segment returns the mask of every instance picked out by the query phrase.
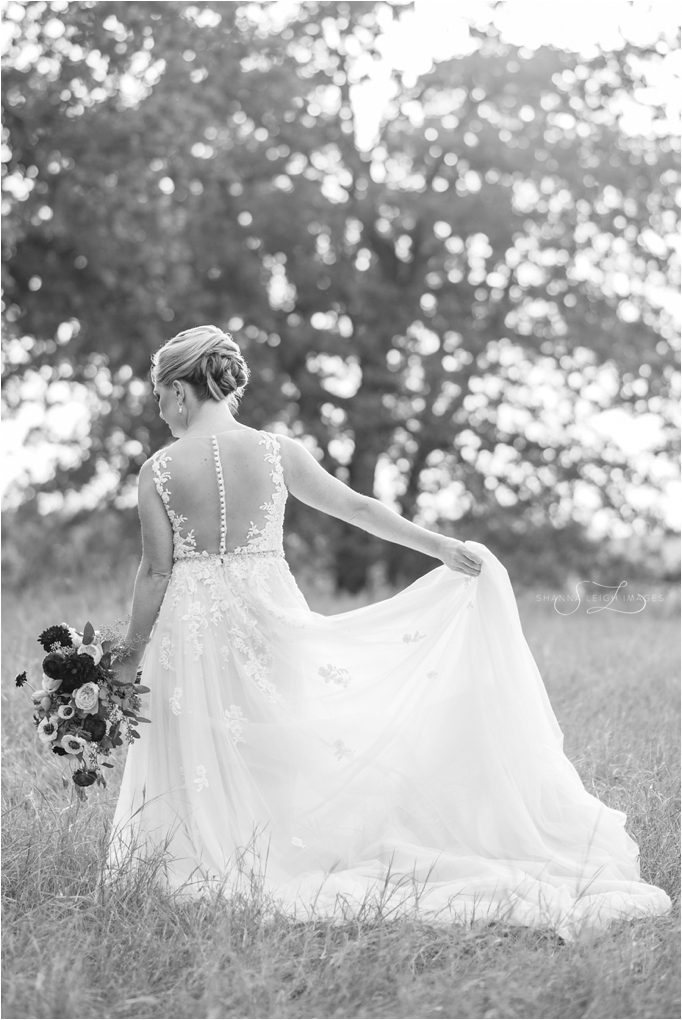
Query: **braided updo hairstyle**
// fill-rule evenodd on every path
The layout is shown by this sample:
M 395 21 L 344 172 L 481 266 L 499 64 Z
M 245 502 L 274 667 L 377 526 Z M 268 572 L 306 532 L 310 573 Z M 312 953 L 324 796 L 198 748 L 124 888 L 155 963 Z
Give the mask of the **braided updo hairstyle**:
M 249 379 L 249 371 L 238 345 L 229 334 L 212 325 L 205 325 L 186 330 L 176 335 L 157 351 L 152 360 L 152 371 L 155 381 L 162 385 L 169 385 L 177 379 L 191 384 L 199 401 L 203 402 L 209 400 L 221 401 L 227 397 L 231 412 L 235 412 Z

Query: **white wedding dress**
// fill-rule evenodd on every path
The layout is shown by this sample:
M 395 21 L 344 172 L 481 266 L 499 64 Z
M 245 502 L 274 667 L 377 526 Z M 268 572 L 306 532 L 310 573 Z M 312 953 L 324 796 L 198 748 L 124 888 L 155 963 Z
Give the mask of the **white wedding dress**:
M 547 926 L 570 940 L 583 928 L 600 929 L 615 919 L 665 913 L 671 908 L 667 893 L 640 880 L 638 847 L 625 830 L 626 817 L 589 794 L 562 749 L 563 737 L 522 629 L 507 571 L 487 547 L 471 541 L 484 566 L 475 580 L 439 565 L 396 596 L 374 605 L 326 618 L 310 610 L 287 565 L 282 545 L 286 487 L 276 435 L 242 430 L 178 442 L 154 456 L 154 479 L 174 533 L 174 570 L 142 665 L 148 724 L 128 753 L 110 844 L 110 868 L 160 854 L 164 880 L 172 890 L 197 894 L 212 888 L 258 896 L 295 918 L 348 918 L 380 908 L 384 916 L 412 915 L 434 923 L 481 923 L 498 919 L 516 925 Z

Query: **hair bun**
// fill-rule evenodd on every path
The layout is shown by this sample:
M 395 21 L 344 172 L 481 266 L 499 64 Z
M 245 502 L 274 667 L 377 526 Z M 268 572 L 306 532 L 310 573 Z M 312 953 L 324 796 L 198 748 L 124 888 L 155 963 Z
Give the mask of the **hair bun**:
M 156 375 L 160 382 L 167 383 L 175 379 L 185 379 L 194 387 L 200 400 L 212 399 L 220 401 L 233 395 L 238 401 L 249 379 L 249 371 L 239 346 L 230 334 L 226 333 L 214 326 L 201 326 L 180 333 L 161 348 L 154 360 Z
M 222 348 L 214 351 L 206 355 L 202 367 L 208 389 L 216 399 L 222 399 L 231 393 L 244 388 L 247 384 L 249 375 L 247 366 L 240 352 Z M 219 398 L 213 387 L 221 394 Z

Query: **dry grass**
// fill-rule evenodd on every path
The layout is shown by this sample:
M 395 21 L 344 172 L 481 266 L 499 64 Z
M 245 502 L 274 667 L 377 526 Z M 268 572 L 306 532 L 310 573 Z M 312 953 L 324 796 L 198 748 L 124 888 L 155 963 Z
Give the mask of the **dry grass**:
M 476 1017 L 678 1017 L 679 846 L 677 677 L 678 624 L 673 595 L 634 618 L 607 613 L 561 617 L 531 594 L 519 601 L 524 627 L 565 734 L 565 747 L 590 791 L 628 814 L 628 829 L 641 846 L 643 876 L 667 890 L 676 903 L 672 917 L 616 924 L 596 940 L 566 944 L 547 932 L 493 926 L 478 932 L 383 920 L 334 926 L 325 923 L 293 925 L 265 914 L 257 903 L 210 899 L 182 904 L 156 890 L 147 878 L 121 879 L 104 890 L 99 884 L 101 861 L 121 770 L 118 766 L 110 789 L 81 805 L 62 787 L 59 763 L 35 746 L 27 694 L 12 687 L 13 674 L 41 659 L 35 637 L 42 627 L 63 618 L 81 625 L 89 614 L 97 624 L 125 614 L 128 605 L 110 594 L 115 589 L 129 595 L 131 578 L 124 583 L 91 585 L 89 589 L 14 592 L 5 595 L 5 652 L 3 664 L 4 790 L 3 920 L 4 924 L 4 1017 L 144 1017 L 148 1018 L 311 1017 L 471 1018 Z M 315 608 L 332 610 L 329 601 Z

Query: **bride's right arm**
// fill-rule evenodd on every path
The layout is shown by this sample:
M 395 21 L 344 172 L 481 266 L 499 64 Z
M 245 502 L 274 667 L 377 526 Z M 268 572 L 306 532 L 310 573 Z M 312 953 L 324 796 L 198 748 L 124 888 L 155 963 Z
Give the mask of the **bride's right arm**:
M 459 540 L 441 535 L 409 522 L 377 499 L 358 493 L 326 471 L 303 445 L 292 438 L 280 436 L 285 483 L 291 494 L 312 507 L 356 526 L 378 537 L 416 550 L 441 560 L 451 569 L 476 576 L 480 571 L 481 565 L 480 557 Z

